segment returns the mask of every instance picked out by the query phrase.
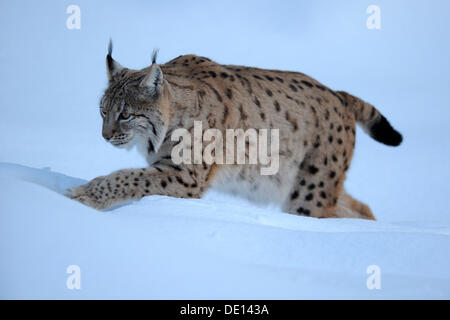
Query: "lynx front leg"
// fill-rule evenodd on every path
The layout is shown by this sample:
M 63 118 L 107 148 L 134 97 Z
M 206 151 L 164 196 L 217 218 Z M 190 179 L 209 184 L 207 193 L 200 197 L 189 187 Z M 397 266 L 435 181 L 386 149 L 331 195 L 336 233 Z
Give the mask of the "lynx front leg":
M 196 168 L 178 167 L 169 167 L 165 168 L 155 167 L 144 169 L 129 169 L 116 171 L 109 175 L 96 178 L 85 185 L 70 190 L 70 197 L 94 208 L 100 210 L 106 209 L 119 203 L 132 200 L 137 200 L 149 195 L 164 195 L 182 198 L 199 198 L 205 189 L 207 174 L 209 168 L 202 167 L 203 171 L 199 173 Z

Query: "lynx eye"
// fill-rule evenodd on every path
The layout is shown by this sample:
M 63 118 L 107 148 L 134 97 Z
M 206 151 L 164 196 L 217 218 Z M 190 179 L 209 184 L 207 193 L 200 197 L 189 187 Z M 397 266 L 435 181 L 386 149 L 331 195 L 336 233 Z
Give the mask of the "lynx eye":
M 120 121 L 124 121 L 131 120 L 132 116 L 130 113 L 123 111 L 125 112 L 120 113 L 119 118 Z
M 104 109 L 102 108 L 100 108 L 100 113 L 103 118 L 106 116 L 106 113 Z

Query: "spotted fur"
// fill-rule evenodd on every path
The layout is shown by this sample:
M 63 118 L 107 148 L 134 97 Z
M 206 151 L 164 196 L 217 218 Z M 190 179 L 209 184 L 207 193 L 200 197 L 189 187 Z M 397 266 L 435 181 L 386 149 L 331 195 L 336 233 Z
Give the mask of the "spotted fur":
M 369 207 L 353 198 L 344 191 L 343 184 L 352 158 L 355 142 L 355 126 L 357 122 L 376 140 L 389 145 L 400 145 L 401 136 L 374 107 L 347 93 L 333 90 L 302 73 L 218 64 L 210 59 L 194 55 L 181 56 L 162 65 L 156 64 L 155 57 L 151 66 L 140 70 L 126 69 L 111 58 L 112 46 L 106 58 L 109 81 L 109 85 L 101 102 L 101 112 L 103 119 L 103 137 L 118 147 L 132 147 L 136 144 L 149 163 L 149 168 L 120 170 L 104 177 L 96 178 L 86 185 L 72 190 L 72 197 L 97 209 L 104 209 L 128 200 L 136 200 L 148 195 L 164 195 L 187 198 L 199 198 L 211 187 L 244 197 L 258 203 L 277 203 L 288 213 L 322 218 L 331 217 L 350 217 L 374 219 Z M 270 176 L 260 176 L 260 165 L 209 165 L 205 164 L 175 165 L 170 156 L 175 142 L 170 141 L 170 133 L 177 128 L 185 128 L 192 131 L 194 120 L 202 121 L 203 129 L 216 128 L 223 132 L 227 129 L 270 128 L 280 128 L 280 168 L 277 174 Z

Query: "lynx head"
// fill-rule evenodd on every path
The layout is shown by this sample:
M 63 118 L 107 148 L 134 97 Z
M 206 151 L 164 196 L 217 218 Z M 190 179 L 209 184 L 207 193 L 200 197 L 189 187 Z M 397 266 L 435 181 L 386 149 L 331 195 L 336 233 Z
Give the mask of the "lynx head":
M 170 94 L 161 69 L 156 63 L 156 51 L 153 52 L 152 65 L 141 70 L 134 70 L 123 67 L 111 57 L 112 45 L 110 41 L 106 62 L 109 84 L 100 102 L 100 111 L 103 122 L 102 134 L 105 140 L 117 147 L 131 148 L 135 145 L 146 154 L 157 151 L 161 144 L 167 131 L 170 111 Z

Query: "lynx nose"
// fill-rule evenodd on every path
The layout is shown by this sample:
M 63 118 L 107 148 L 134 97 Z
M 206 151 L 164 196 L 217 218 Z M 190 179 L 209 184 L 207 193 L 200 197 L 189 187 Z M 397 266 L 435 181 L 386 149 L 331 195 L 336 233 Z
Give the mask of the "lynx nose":
M 103 127 L 102 131 L 102 135 L 105 140 L 109 141 L 114 135 L 116 131 L 113 129 L 111 129 Z

